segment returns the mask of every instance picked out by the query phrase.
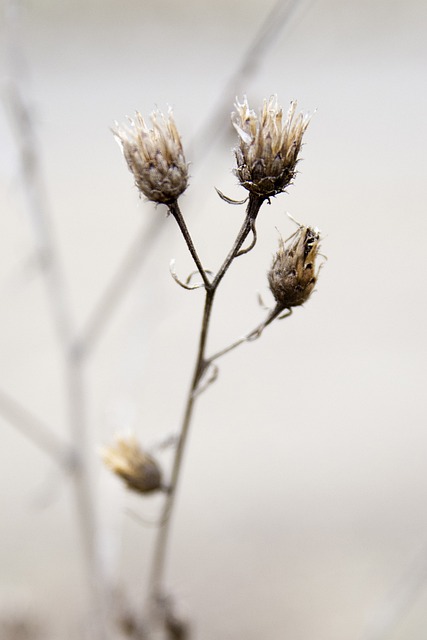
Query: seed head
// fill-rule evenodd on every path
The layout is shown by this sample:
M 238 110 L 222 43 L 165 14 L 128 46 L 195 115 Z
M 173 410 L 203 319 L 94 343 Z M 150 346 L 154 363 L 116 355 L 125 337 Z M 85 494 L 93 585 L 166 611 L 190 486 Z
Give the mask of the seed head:
M 268 280 L 271 291 L 276 301 L 283 309 L 301 305 L 306 302 L 313 290 L 317 280 L 318 273 L 315 269 L 315 262 L 319 249 L 320 234 L 318 230 L 310 227 L 300 226 L 296 233 L 291 237 L 287 243 L 281 238 L 279 242 L 279 249 L 273 260 L 272 266 L 268 274 Z
M 141 114 L 137 112 L 134 120 L 129 118 L 129 126 L 120 126 L 117 122 L 112 130 L 122 150 L 129 168 L 134 176 L 136 185 L 140 192 L 150 200 L 154 202 L 168 204 L 174 201 L 185 191 L 188 181 L 188 169 L 185 159 L 181 140 L 170 108 L 167 116 L 156 110 L 151 115 L 152 129 L 148 128 Z
M 243 186 L 254 194 L 268 198 L 276 195 L 285 190 L 295 177 L 296 167 L 304 133 L 308 126 L 311 116 L 300 113 L 296 115 L 297 102 L 292 101 L 285 120 L 283 118 L 283 112 L 277 101 L 277 97 L 273 96 L 269 101 L 265 99 L 259 117 L 250 109 L 246 97 L 242 103 L 236 102 L 236 111 L 232 113 L 232 122 L 240 138 L 239 145 L 235 150 L 237 166 L 234 172 Z
M 101 455 L 104 462 L 113 472 L 124 480 L 128 488 L 143 493 L 149 493 L 162 488 L 162 474 L 159 466 L 155 459 L 142 450 L 135 436 L 117 436 L 114 445 L 103 449 Z

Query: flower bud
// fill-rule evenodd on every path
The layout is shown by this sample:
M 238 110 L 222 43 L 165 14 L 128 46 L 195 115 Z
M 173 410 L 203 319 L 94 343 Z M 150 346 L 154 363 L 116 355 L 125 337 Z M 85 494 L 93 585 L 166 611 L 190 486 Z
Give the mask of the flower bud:
M 158 111 L 151 113 L 152 129 L 148 128 L 140 113 L 136 113 L 135 120 L 129 119 L 129 126 L 121 126 L 116 123 L 113 132 L 122 150 L 130 171 L 133 173 L 136 185 L 140 192 L 153 202 L 168 204 L 174 201 L 185 191 L 188 181 L 188 169 L 185 159 L 180 137 L 170 109 L 167 117 Z
M 300 226 L 296 233 L 290 238 L 287 246 L 284 240 L 280 239 L 279 248 L 268 274 L 268 280 L 271 291 L 278 305 L 283 309 L 301 305 L 310 297 L 317 280 L 318 271 L 315 270 L 315 262 L 319 249 L 319 243 L 320 235 L 318 230 L 310 227 Z
M 232 112 L 232 122 L 240 138 L 239 146 L 235 150 L 237 166 L 234 172 L 242 185 L 251 192 L 259 196 L 272 197 L 285 190 L 295 177 L 296 167 L 304 133 L 310 121 L 310 115 L 296 114 L 297 101 L 292 101 L 286 118 L 283 122 L 283 109 L 277 104 L 277 97 L 272 96 L 269 101 L 265 100 L 259 117 L 250 109 L 246 97 L 242 103 L 236 102 L 236 112 Z
M 143 493 L 149 493 L 157 490 L 162 489 L 162 474 L 159 466 L 155 459 L 142 450 L 135 436 L 118 436 L 113 446 L 104 448 L 101 453 L 102 458 L 104 462 L 113 472 L 124 480 L 128 488 Z

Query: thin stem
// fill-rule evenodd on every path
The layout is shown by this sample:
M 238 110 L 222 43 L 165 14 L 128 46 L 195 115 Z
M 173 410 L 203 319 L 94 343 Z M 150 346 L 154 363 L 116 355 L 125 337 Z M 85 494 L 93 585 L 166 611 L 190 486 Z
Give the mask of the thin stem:
M 207 340 L 214 299 L 217 288 L 252 228 L 257 215 L 263 202 L 263 198 L 250 195 L 245 220 L 230 251 L 212 282 L 205 289 L 205 302 L 201 326 L 198 349 L 191 383 L 187 398 L 180 434 L 175 453 L 171 475 L 170 490 L 165 500 L 160 520 L 161 524 L 159 528 L 155 545 L 152 566 L 149 579 L 149 598 L 152 605 L 160 601 L 164 591 L 162 584 L 171 525 L 171 517 L 175 503 L 177 489 L 178 485 L 195 402 L 197 396 L 196 392 L 202 376 L 208 363 L 205 357 Z M 205 273 L 200 264 L 201 269 L 200 274 Z
M 203 280 L 206 289 L 210 289 L 211 285 L 210 281 L 202 265 L 185 222 L 181 212 L 177 201 L 175 201 L 168 205 L 168 207 L 170 212 L 174 217 L 180 229 L 189 250 L 199 272 Z
M 257 216 L 265 198 L 250 193 L 245 220 L 239 232 L 234 244 L 215 277 L 212 283 L 212 288 L 216 290 L 234 258 L 237 256 L 242 245 L 249 233 L 253 230 Z
M 170 530 L 171 515 L 175 503 L 175 499 L 183 458 L 196 397 L 195 393 L 205 366 L 204 356 L 212 307 L 215 291 L 211 289 L 206 289 L 206 296 L 198 350 L 192 380 L 188 394 L 178 442 L 175 451 L 169 491 L 165 500 L 160 520 L 161 523 L 155 545 L 152 567 L 149 579 L 150 600 L 156 602 L 163 592 L 161 585 L 163 575 Z
M 252 221 L 252 226 L 251 230 L 253 235 L 253 237 L 252 241 L 249 246 L 245 248 L 240 250 L 236 255 L 236 257 L 239 257 L 248 253 L 255 247 L 257 240 L 257 233 L 255 224 L 255 220 Z
M 266 319 L 253 330 L 251 332 L 240 338 L 233 343 L 209 357 L 206 361 L 207 365 L 244 343 L 258 338 L 266 327 L 284 311 L 282 305 L 278 305 L 270 311 Z M 292 309 L 289 309 L 287 314 L 281 317 L 289 317 L 292 313 Z
M 87 432 L 85 422 L 85 397 L 82 364 L 78 355 L 72 353 L 68 355 L 66 370 L 66 384 L 68 407 L 69 430 L 76 448 L 79 452 L 81 463 L 77 472 L 73 477 L 75 489 L 75 498 L 80 525 L 82 532 L 83 553 L 85 558 L 89 581 L 93 581 L 97 573 L 94 566 L 96 554 L 96 546 L 94 542 L 96 530 L 94 504 L 91 485 L 86 457 L 88 449 L 87 444 Z

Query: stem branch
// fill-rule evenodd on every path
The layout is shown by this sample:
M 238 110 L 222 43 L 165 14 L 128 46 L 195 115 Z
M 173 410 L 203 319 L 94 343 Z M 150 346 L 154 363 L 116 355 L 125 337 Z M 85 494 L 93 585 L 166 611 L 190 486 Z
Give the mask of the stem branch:
M 223 349 L 215 353 L 207 359 L 207 364 L 209 364 L 223 355 L 231 351 L 245 342 L 253 340 L 258 338 L 266 327 L 284 311 L 283 307 L 280 305 L 276 305 L 269 313 L 266 319 L 250 332 Z M 282 318 L 290 316 L 292 313 L 292 308 L 286 311 L 288 311 Z
M 171 212 L 177 221 L 184 236 L 190 251 L 202 277 L 205 283 L 205 302 L 197 354 L 191 383 L 187 398 L 179 439 L 176 447 L 171 476 L 170 490 L 165 500 L 160 520 L 161 524 L 156 538 L 153 558 L 149 581 L 149 601 L 154 606 L 163 600 L 164 590 L 162 584 L 168 543 L 170 536 L 171 516 L 175 503 L 176 493 L 195 402 L 197 396 L 196 392 L 202 376 L 209 362 L 205 356 L 208 333 L 215 294 L 220 283 L 246 238 L 252 229 L 257 216 L 264 199 L 251 194 L 249 200 L 245 219 L 232 247 L 212 282 L 209 282 L 192 243 L 178 207 L 171 208 Z
M 175 201 L 168 205 L 168 207 L 170 212 L 174 217 L 180 229 L 189 250 L 199 272 L 203 280 L 205 287 L 207 290 L 211 288 L 211 284 L 205 270 L 202 265 L 185 222 L 181 212 L 177 201 Z

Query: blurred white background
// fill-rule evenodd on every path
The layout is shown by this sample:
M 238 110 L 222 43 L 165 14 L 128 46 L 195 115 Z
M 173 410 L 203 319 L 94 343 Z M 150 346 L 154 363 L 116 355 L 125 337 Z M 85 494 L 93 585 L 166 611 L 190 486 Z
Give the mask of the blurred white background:
M 427 83 L 427 4 L 421 0 L 301 0 L 241 86 L 229 82 L 275 2 L 192 0 L 54 2 L 35 0 L 21 6 L 17 35 L 11 38 L 3 2 L 1 33 L 2 106 L 0 113 L 0 388 L 68 441 L 67 381 L 43 275 L 36 259 L 37 239 L 23 186 L 8 97 L 16 69 L 9 42 L 21 47 L 28 69 L 17 79 L 32 113 L 52 233 L 66 279 L 61 289 L 72 309 L 77 329 L 83 329 L 136 238 L 148 234 L 153 218 L 161 218 L 160 230 L 150 243 L 141 242 L 142 258 L 94 344 L 84 371 L 89 455 L 109 571 L 142 602 L 153 531 L 126 515 L 128 509 L 153 519 L 161 506 L 154 497 L 144 501 L 129 494 L 102 467 L 96 451 L 119 430 L 133 428 L 148 447 L 177 430 L 192 369 L 203 298 L 202 291 L 186 292 L 172 281 L 167 265 L 175 257 L 178 274 L 184 278 L 193 266 L 172 219 L 139 198 L 109 127 L 137 109 L 144 114 L 172 105 L 191 165 L 191 185 L 180 204 L 206 267 L 217 268 L 230 247 L 244 212 L 219 200 L 213 186 L 236 198 L 245 197 L 231 172 L 235 137 L 228 122 L 235 94 L 246 95 L 254 107 L 275 92 L 284 106 L 295 98 L 303 111 L 314 111 L 295 184 L 260 213 L 257 249 L 234 264 L 218 295 L 210 340 L 210 350 L 218 350 L 257 324 L 264 317 L 255 297 L 258 291 L 271 302 L 265 279 L 280 231 L 285 237 L 295 229 L 284 212 L 321 229 L 327 262 L 321 272 L 315 296 L 289 319 L 272 325 L 259 341 L 242 347 L 221 359 L 219 380 L 199 400 L 179 494 L 167 582 L 194 624 L 195 639 L 230 640 L 425 640 L 427 624 L 427 432 L 425 402 L 426 346 L 425 260 L 423 242 L 427 229 L 425 200 Z M 30 603 L 44 623 L 51 617 L 56 639 L 74 637 L 86 596 L 71 480 L 11 422 L 3 400 L 0 404 L 0 595 L 3 603 Z M 224 106 L 222 130 L 206 128 L 222 102 Z

